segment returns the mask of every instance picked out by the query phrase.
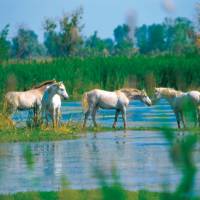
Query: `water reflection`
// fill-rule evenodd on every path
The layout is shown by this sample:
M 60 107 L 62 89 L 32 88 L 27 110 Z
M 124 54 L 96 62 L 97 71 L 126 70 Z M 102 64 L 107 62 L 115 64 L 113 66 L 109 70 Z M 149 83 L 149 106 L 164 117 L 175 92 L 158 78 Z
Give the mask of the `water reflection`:
M 165 138 L 163 134 L 159 132 L 147 131 L 133 131 L 121 132 L 117 131 L 115 132 L 110 132 L 97 134 L 89 133 L 84 137 L 79 139 L 74 140 L 50 142 L 24 143 L 19 143 L 1 144 L 0 148 L 0 152 L 6 152 L 6 155 L 0 154 L 0 193 L 23 191 L 36 191 L 41 190 L 45 191 L 54 190 L 59 190 L 62 186 L 62 178 L 66 177 L 70 184 L 69 188 L 80 189 L 86 189 L 99 187 L 98 182 L 93 170 L 97 167 L 102 170 L 105 175 L 111 179 L 113 166 L 115 166 L 120 178 L 121 183 L 125 188 L 133 190 L 146 189 L 155 191 L 159 191 L 166 187 L 173 191 L 180 181 L 181 177 L 180 171 L 176 169 L 171 161 L 169 152 L 170 144 Z M 198 142 L 194 150 L 194 158 L 196 166 L 200 169 L 200 163 L 199 152 L 200 146 Z M 30 167 L 27 160 L 25 155 L 31 156 L 34 161 L 32 167 Z M 184 135 L 177 135 L 174 140 L 175 143 L 184 140 Z M 196 177 L 196 193 L 199 185 L 200 176 L 199 171 Z M 28 149 L 28 153 L 24 153 L 24 149 Z

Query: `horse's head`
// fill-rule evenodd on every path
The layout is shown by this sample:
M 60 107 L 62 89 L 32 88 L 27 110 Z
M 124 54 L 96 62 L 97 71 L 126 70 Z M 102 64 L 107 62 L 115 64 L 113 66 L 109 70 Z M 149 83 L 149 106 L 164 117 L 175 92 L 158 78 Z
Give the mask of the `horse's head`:
M 152 103 L 154 104 L 159 100 L 162 98 L 163 98 L 163 93 L 162 88 L 154 88 L 153 98 L 152 99 Z
M 169 99 L 171 99 L 177 96 L 182 94 L 182 92 L 180 91 L 178 91 L 172 88 L 168 88 L 160 87 L 159 88 L 155 88 L 154 91 L 154 101 L 156 101 L 162 98 Z
M 64 82 L 59 82 L 55 84 L 56 88 L 56 93 L 61 96 L 65 99 L 68 99 L 69 97 L 68 93 L 67 92 L 63 83 Z
M 140 90 L 133 88 L 122 88 L 120 91 L 124 93 L 127 97 L 129 100 L 136 99 L 137 99 L 145 103 L 146 105 L 151 106 L 152 104 L 152 103 L 145 90 Z
M 160 100 L 158 99 L 162 98 L 162 93 L 161 88 L 155 88 L 154 91 L 154 99 L 156 100 Z
M 152 101 L 151 100 L 148 96 L 145 90 L 143 90 L 145 89 L 141 90 L 140 96 L 140 100 L 146 104 L 147 106 L 151 106 L 152 105 Z

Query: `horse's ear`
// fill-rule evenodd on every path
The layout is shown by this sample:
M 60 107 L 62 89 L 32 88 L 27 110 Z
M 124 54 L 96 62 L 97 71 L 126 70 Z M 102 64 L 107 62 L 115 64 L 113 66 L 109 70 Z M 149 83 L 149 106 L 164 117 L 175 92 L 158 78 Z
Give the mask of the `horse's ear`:
M 143 88 L 141 91 L 142 94 L 146 94 L 146 90 Z
M 58 81 L 58 86 L 60 86 L 64 83 L 61 81 L 59 83 Z

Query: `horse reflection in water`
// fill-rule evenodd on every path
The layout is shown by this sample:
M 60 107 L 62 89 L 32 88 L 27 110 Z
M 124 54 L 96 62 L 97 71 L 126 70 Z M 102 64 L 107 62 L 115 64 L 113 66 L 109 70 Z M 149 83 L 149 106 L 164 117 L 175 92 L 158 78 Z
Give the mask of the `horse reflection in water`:
M 145 103 L 147 105 L 151 107 L 152 103 L 146 92 L 144 90 L 140 90 L 132 88 L 124 88 L 119 90 L 113 91 L 106 91 L 98 89 L 95 89 L 88 92 L 84 93 L 82 101 L 82 103 L 85 115 L 83 127 L 85 127 L 89 115 L 91 115 L 93 120 L 94 126 L 97 126 L 96 119 L 95 120 L 96 115 L 96 111 L 100 108 L 105 109 L 115 109 L 116 111 L 113 126 L 114 129 L 116 126 L 117 121 L 119 113 L 120 113 L 121 111 L 124 124 L 124 129 L 126 129 L 126 111 L 130 101 L 133 100 L 139 100 Z

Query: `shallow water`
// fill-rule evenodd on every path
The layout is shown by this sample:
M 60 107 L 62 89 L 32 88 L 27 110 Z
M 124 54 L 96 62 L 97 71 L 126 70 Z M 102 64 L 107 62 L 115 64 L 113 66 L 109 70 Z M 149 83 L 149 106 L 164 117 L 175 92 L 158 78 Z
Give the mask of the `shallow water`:
M 165 139 L 162 133 L 149 131 L 129 131 L 125 133 L 121 131 L 109 132 L 96 134 L 90 133 L 78 139 L 64 141 L 44 142 L 22 143 L 16 143 L 0 144 L 0 193 L 4 193 L 24 191 L 42 191 L 59 190 L 62 186 L 62 179 L 65 178 L 69 183 L 69 188 L 78 189 L 89 189 L 99 187 L 99 181 L 96 176 L 95 170 L 99 169 L 107 177 L 108 181 L 112 181 L 112 170 L 114 165 L 119 175 L 120 181 L 124 187 L 131 190 L 147 189 L 151 191 L 160 191 L 167 189 L 174 190 L 180 181 L 181 177 L 180 171 L 176 169 L 170 159 L 169 152 L 169 144 Z M 200 159 L 199 155 L 200 145 L 197 144 L 194 151 L 194 157 L 196 165 L 200 168 Z M 199 190 L 200 182 L 200 173 L 198 172 L 196 178 L 195 193 L 200 194 Z M 177 143 L 185 137 L 179 135 L 177 138 Z M 29 156 L 27 158 L 27 149 Z
M 129 106 L 127 112 L 127 116 L 128 126 L 131 127 L 157 127 L 164 126 L 177 127 L 174 114 L 171 109 L 169 105 L 166 100 L 161 100 L 155 105 L 150 107 L 146 106 L 142 103 L 139 101 L 132 101 Z M 69 120 L 78 121 L 78 122 L 83 121 L 83 115 L 82 111 L 81 104 L 80 102 L 64 102 L 62 105 L 62 121 L 65 122 Z M 100 124 L 104 126 L 112 126 L 113 120 L 114 120 L 115 110 L 104 110 L 100 109 L 97 113 L 97 122 Z M 14 120 L 21 124 L 21 122 L 25 122 L 27 118 L 28 114 L 28 112 L 17 112 L 13 117 Z M 122 126 L 122 119 L 120 114 L 118 122 L 118 126 Z M 91 117 L 88 123 L 89 124 L 91 124 Z
M 69 182 L 69 187 L 75 189 L 86 189 L 97 188 L 99 185 L 99 180 L 96 176 L 96 170 L 100 170 L 107 178 L 109 182 L 113 180 L 112 175 L 113 166 L 115 167 L 120 178 L 120 181 L 126 189 L 134 190 L 145 189 L 153 191 L 161 191 L 165 189 L 173 191 L 177 186 L 181 179 L 181 173 L 173 164 L 169 155 L 169 144 L 166 140 L 161 132 L 155 131 L 129 131 L 125 133 L 121 131 L 115 131 L 96 134 L 89 133 L 77 139 L 64 141 L 23 143 L 9 143 L 0 145 L 0 193 L 12 193 L 22 191 L 42 191 L 59 190 L 62 186 L 62 180 L 65 179 Z M 128 124 L 129 127 L 159 127 L 164 125 L 170 127 L 176 127 L 175 117 L 170 107 L 166 101 L 162 100 L 155 106 L 150 107 L 144 106 L 140 101 L 135 101 L 130 104 L 127 114 Z M 66 121 L 70 120 L 77 121 L 82 121 L 83 116 L 80 102 L 67 102 L 62 104 L 62 121 Z M 97 115 L 97 122 L 104 126 L 111 126 L 114 118 L 114 110 L 100 110 Z M 200 158 L 199 156 L 200 146 L 199 142 L 195 147 L 194 154 L 195 164 L 200 170 Z M 26 121 L 27 112 L 22 112 L 14 115 L 13 117 L 19 124 Z M 198 171 L 195 181 L 194 193 L 199 195 L 200 179 L 200 172 Z M 177 142 L 184 139 L 184 135 L 177 135 Z M 118 126 L 122 126 L 122 119 L 120 117 Z M 89 122 L 91 125 L 91 118 Z

